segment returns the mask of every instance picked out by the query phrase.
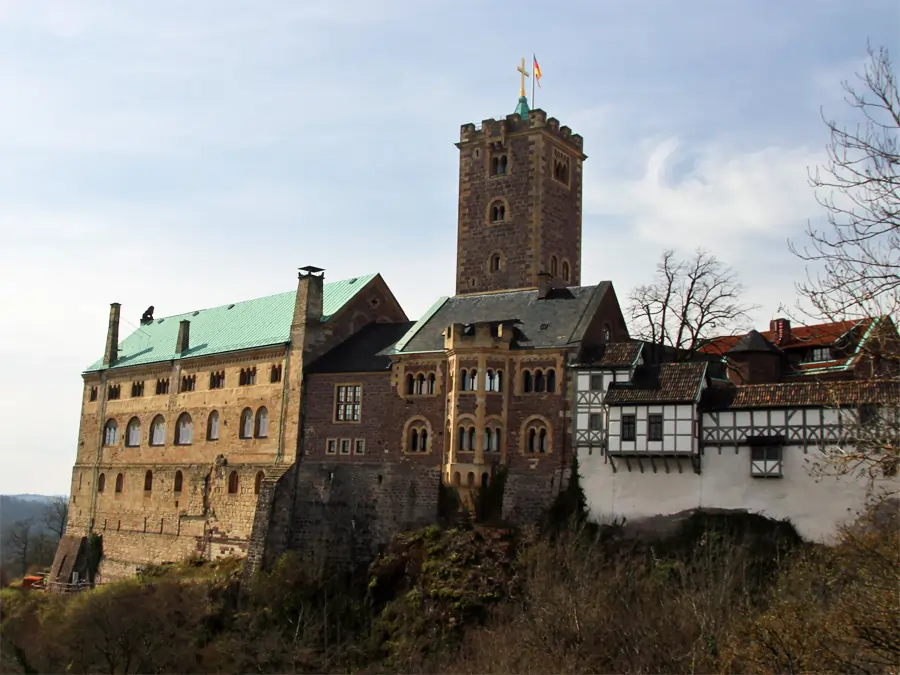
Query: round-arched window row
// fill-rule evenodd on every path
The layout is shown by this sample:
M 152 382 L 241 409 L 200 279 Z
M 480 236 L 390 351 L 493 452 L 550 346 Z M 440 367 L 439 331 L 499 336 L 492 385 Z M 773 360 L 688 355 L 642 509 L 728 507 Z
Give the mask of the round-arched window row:
M 268 438 L 269 417 L 267 408 L 262 406 L 255 411 L 247 407 L 242 413 L 239 434 L 240 439 L 259 438 Z M 173 441 L 175 445 L 192 445 L 194 438 L 193 420 L 189 413 L 183 412 L 178 416 L 175 426 Z M 166 442 L 166 421 L 164 415 L 156 414 L 151 421 L 147 440 L 149 446 L 164 446 Z M 128 448 L 136 448 L 141 446 L 141 420 L 136 416 L 132 416 L 126 426 L 124 437 L 124 445 Z M 220 414 L 218 410 L 213 410 L 208 414 L 205 437 L 207 441 L 215 441 L 220 439 Z M 103 430 L 103 446 L 114 446 L 118 444 L 119 438 L 117 421 L 111 418 L 106 421 Z
M 424 373 L 423 371 L 415 374 L 407 374 L 405 392 L 408 395 L 430 395 L 436 393 L 436 374 L 433 372 Z
M 524 370 L 522 374 L 522 389 L 523 393 L 555 393 L 557 385 L 555 368 L 544 369 L 537 369 L 533 371 L 529 369 Z

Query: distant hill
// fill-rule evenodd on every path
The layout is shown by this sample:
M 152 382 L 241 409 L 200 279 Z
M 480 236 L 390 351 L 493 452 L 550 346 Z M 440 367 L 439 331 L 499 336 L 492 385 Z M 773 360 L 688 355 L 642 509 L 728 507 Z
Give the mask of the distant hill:
M 7 497 L 27 501 L 34 501 L 48 503 L 58 495 L 55 495 L 21 494 L 14 494 L 10 495 L 0 495 L 0 497 Z
M 28 495 L 0 495 L 0 542 L 4 541 L 7 531 L 16 521 L 30 519 L 38 530 L 47 530 L 44 521 L 44 515 L 47 505 L 52 502 L 54 496 L 26 494 Z

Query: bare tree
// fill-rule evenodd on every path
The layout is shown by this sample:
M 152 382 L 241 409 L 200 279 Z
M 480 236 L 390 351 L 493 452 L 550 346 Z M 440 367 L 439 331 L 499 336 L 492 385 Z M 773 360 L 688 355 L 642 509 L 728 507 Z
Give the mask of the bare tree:
M 895 76 L 887 49 L 874 50 L 868 46 L 869 61 L 862 74 L 856 74 L 863 87 L 856 88 L 848 82 L 843 82 L 847 102 L 861 118 L 855 127 L 845 127 L 821 114 L 830 132 L 826 163 L 810 172 L 809 180 L 827 214 L 827 227 L 818 230 L 811 224 L 806 231 L 807 242 L 801 246 L 789 242 L 792 253 L 808 263 L 807 280 L 797 285 L 799 293 L 809 306 L 805 312 L 820 320 L 836 321 L 842 319 L 886 315 L 897 317 L 900 306 L 900 137 L 900 99 Z
M 68 512 L 68 498 L 61 496 L 57 496 L 52 498 L 51 502 L 47 505 L 44 511 L 43 518 L 45 526 L 56 535 L 57 542 L 65 532 Z
M 691 259 L 679 260 L 672 250 L 665 251 L 657 267 L 657 278 L 650 284 L 635 288 L 629 296 L 628 304 L 632 333 L 641 339 L 679 349 L 683 357 L 688 357 L 697 351 L 710 337 L 735 333 L 749 326 L 749 313 L 756 307 L 741 302 L 743 289 L 734 270 L 706 251 L 699 248 Z
M 32 523 L 30 519 L 15 521 L 7 533 L 4 544 L 6 555 L 12 562 L 20 564 L 23 576 L 27 573 L 28 565 L 30 561 L 32 543 Z

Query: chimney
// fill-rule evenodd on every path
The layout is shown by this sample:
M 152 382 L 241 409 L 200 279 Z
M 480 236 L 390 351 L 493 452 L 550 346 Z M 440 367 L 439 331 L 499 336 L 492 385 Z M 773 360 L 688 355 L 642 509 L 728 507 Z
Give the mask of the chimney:
M 188 350 L 190 346 L 190 321 L 185 319 L 180 322 L 179 327 L 176 346 L 176 353 L 181 354 Z
M 774 335 L 774 342 L 778 347 L 791 341 L 791 325 L 789 320 L 784 318 L 777 318 L 770 321 L 770 330 Z
M 546 299 L 553 287 L 552 275 L 546 271 L 538 272 L 538 299 Z
M 104 366 L 111 366 L 116 362 L 118 351 L 118 340 L 120 317 L 120 303 L 111 303 L 105 351 L 103 361 Z
M 298 286 L 296 295 L 294 313 L 291 330 L 293 343 L 296 332 L 302 327 L 318 324 L 322 320 L 323 310 L 324 269 L 312 266 L 307 266 L 300 269 L 298 276 Z

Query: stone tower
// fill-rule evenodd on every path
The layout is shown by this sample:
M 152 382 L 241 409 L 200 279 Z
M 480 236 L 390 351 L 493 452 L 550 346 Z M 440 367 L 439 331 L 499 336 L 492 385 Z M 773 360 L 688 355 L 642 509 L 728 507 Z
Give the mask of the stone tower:
M 472 123 L 461 126 L 460 143 L 458 237 L 456 294 L 477 293 L 537 287 L 540 273 L 549 273 L 557 285 L 580 286 L 582 165 L 586 157 L 583 153 L 583 139 L 540 109 L 529 110 L 526 97 L 522 96 L 514 113 L 501 120 L 484 120 L 479 129 Z

